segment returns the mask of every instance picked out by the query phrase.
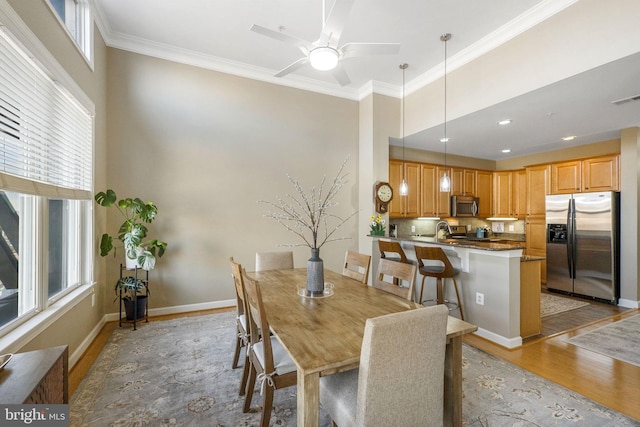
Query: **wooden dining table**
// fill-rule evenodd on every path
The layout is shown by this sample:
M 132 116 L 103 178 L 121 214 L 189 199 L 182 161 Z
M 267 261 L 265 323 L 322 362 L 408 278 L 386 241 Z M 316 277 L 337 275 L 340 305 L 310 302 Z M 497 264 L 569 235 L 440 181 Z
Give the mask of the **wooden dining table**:
M 306 282 L 306 269 L 272 270 L 248 273 L 259 282 L 265 309 L 271 330 L 287 351 L 297 367 L 297 425 L 301 427 L 313 427 L 319 424 L 319 377 L 358 368 L 365 323 L 367 319 L 422 307 L 418 304 L 387 293 L 335 272 L 325 269 L 325 282 L 333 286 L 333 294 L 320 297 L 308 297 L 299 295 L 298 288 L 303 288 Z M 444 412 L 444 426 L 460 426 L 462 422 L 462 335 L 477 331 L 477 326 L 449 316 L 447 327 L 447 341 L 445 357 Z

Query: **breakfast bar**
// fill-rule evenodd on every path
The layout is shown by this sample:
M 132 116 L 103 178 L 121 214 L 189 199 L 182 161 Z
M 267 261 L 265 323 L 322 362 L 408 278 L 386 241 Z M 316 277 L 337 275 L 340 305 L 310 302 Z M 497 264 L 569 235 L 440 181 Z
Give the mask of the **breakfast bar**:
M 454 267 L 461 271 L 456 277 L 465 314 L 465 320 L 478 326 L 477 334 L 507 348 L 514 348 L 522 345 L 520 326 L 521 283 L 520 276 L 520 265 L 523 258 L 524 242 L 485 239 L 477 241 L 458 239 L 438 239 L 434 237 L 412 236 L 401 236 L 397 238 L 382 237 L 379 239 L 399 241 L 409 261 L 417 262 L 414 246 L 438 246 L 442 248 Z M 424 286 L 424 300 L 435 299 L 436 289 L 434 279 L 428 278 Z M 444 287 L 445 299 L 456 301 L 454 289 L 448 282 Z M 377 238 L 373 238 L 372 247 L 373 260 L 372 265 L 376 267 L 379 254 Z M 422 276 L 418 274 L 416 281 L 416 295 L 420 294 Z

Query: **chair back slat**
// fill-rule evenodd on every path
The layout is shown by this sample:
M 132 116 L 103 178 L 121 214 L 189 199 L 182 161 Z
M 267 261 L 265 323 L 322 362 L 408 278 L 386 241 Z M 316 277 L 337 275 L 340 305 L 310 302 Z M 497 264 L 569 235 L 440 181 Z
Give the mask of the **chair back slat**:
M 242 273 L 242 268 L 240 264 L 236 263 L 232 257 L 230 257 L 230 263 L 235 287 L 237 303 L 237 307 L 238 315 L 245 314 L 246 308 L 246 300 L 243 280 Z
M 415 279 L 417 268 L 415 264 L 408 264 L 381 258 L 378 267 L 378 276 L 373 285 L 374 287 L 412 301 L 414 293 Z M 392 283 L 385 281 L 385 277 L 389 277 L 393 279 L 400 279 L 397 281 L 393 280 Z M 403 282 L 407 283 L 407 287 L 401 286 Z
M 357 253 L 358 252 L 347 251 L 345 255 L 345 260 L 343 270 L 343 275 L 360 281 L 367 284 L 370 266 L 371 256 L 369 255 Z
M 251 344 L 254 345 L 261 341 L 264 347 L 264 372 L 274 372 L 274 363 L 271 342 L 269 335 L 266 331 L 270 330 L 262 299 L 259 282 L 246 275 L 246 272 L 243 272 L 243 277 L 247 302 L 247 308 L 248 322 L 251 326 L 249 327 L 251 339 Z M 265 331 L 265 339 L 261 339 L 260 331 Z

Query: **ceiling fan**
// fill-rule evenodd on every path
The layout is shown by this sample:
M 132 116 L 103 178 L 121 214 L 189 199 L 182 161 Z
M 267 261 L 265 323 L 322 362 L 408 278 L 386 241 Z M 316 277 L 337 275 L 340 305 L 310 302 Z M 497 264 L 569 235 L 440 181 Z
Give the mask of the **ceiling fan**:
M 304 56 L 278 72 L 274 77 L 282 77 L 300 68 L 308 62 L 317 70 L 331 70 L 333 76 L 342 87 L 349 84 L 350 80 L 341 63 L 343 59 L 359 56 L 369 55 L 392 54 L 399 53 L 400 43 L 347 43 L 339 46 L 339 43 L 344 24 L 352 8 L 354 0 L 336 0 L 323 25 L 318 41 L 312 42 L 258 25 L 253 25 L 250 30 L 263 35 L 286 43 L 295 46 L 301 50 Z

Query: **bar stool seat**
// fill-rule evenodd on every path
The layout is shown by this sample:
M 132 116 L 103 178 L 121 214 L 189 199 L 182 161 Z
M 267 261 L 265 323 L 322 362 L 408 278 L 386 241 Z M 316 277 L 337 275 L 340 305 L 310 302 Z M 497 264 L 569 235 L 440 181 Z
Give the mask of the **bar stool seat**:
M 436 287 L 437 295 L 436 300 L 437 304 L 446 304 L 450 311 L 459 309 L 461 319 L 464 320 L 464 316 L 459 292 L 455 276 L 460 273 L 460 270 L 453 267 L 448 258 L 442 249 L 438 247 L 429 247 L 415 246 L 415 250 L 419 268 L 418 271 L 423 276 L 420 296 L 418 302 L 423 303 L 424 282 L 427 277 L 432 277 L 436 279 Z M 444 299 L 443 279 L 450 278 L 453 282 L 457 300 L 457 304 Z M 424 264 L 423 260 L 433 261 L 437 261 L 439 264 Z

